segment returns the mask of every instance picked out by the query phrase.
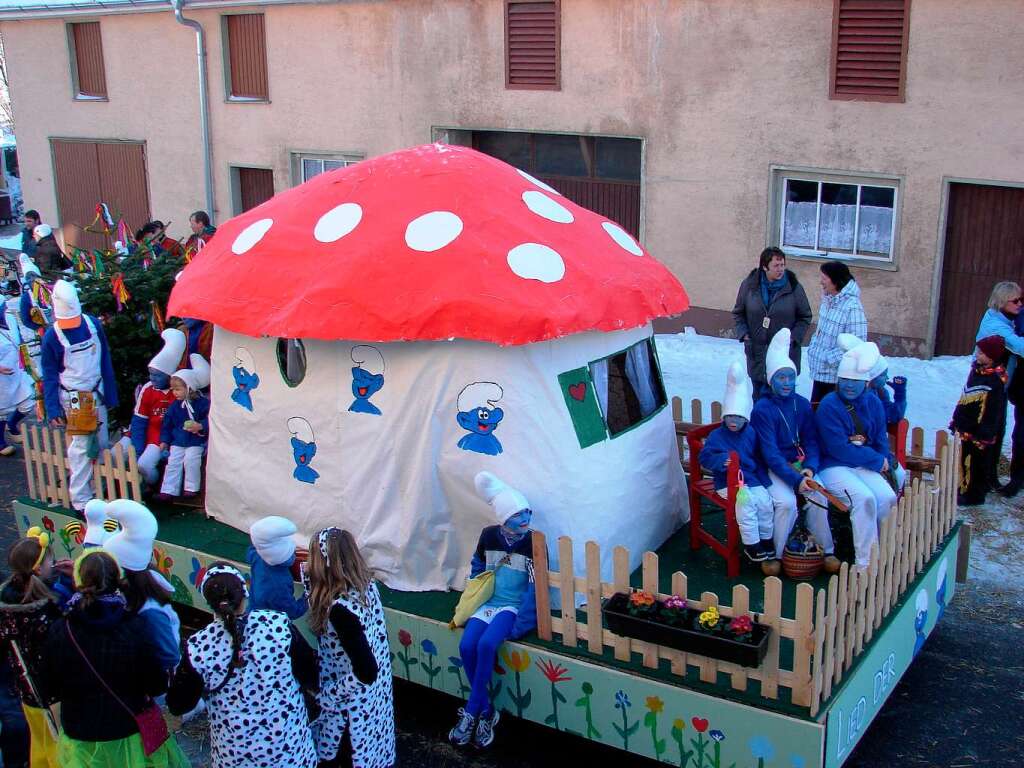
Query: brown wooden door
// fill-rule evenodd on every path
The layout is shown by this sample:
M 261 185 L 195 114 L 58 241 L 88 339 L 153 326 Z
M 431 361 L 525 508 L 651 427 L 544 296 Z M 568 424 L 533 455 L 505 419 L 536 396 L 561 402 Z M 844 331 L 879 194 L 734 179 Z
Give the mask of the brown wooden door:
M 619 223 L 624 229 L 635 237 L 639 239 L 640 219 L 640 184 L 633 182 L 623 182 L 589 178 L 573 178 L 546 176 L 539 176 L 540 179 L 577 204 Z
M 239 193 L 241 208 L 240 212 L 244 212 L 259 205 L 274 196 L 273 171 L 268 169 L 244 168 L 239 167 L 238 172 Z
M 966 355 L 972 351 L 977 328 L 993 286 L 1004 279 L 1024 284 L 1024 189 L 974 184 L 950 184 L 942 277 L 935 346 L 935 355 Z

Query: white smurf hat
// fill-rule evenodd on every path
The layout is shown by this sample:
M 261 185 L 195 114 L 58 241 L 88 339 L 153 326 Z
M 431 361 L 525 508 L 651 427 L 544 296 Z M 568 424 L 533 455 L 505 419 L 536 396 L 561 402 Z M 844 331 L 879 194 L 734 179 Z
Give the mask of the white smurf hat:
M 82 313 L 81 306 L 77 290 L 73 284 L 65 280 L 57 280 L 52 291 L 52 303 L 55 319 L 69 319 L 77 317 Z
M 267 516 L 252 524 L 250 528 L 250 536 L 254 547 L 261 558 L 270 566 L 276 566 L 286 563 L 294 554 L 296 548 L 293 536 L 297 531 L 297 527 L 292 521 L 280 516 Z
M 373 375 L 385 373 L 385 363 L 381 352 L 375 347 L 368 345 L 357 345 L 352 348 L 350 355 L 353 362 L 364 370 Z
M 877 345 L 872 342 L 863 342 L 843 354 L 838 369 L 838 378 L 852 380 L 869 381 L 872 377 L 871 373 L 880 356 Z
M 498 524 L 503 524 L 514 515 L 519 512 L 530 508 L 529 502 L 521 492 L 509 486 L 493 474 L 483 470 L 475 476 L 474 483 L 478 495 L 493 507 Z
M 172 375 L 173 378 L 177 378 L 184 382 L 189 391 L 199 391 L 197 371 L 190 369 L 180 369 L 175 371 Z
M 48 236 L 52 234 L 52 227 L 47 224 L 38 224 L 33 230 L 33 236 L 36 238 L 42 238 Z
M 865 342 L 862 338 L 850 333 L 840 333 L 837 337 L 837 344 L 844 352 L 848 351 Z
M 870 372 L 870 379 L 873 380 L 884 373 L 888 369 L 889 365 L 888 360 L 883 355 L 879 354 L 878 359 Z
M 38 267 L 28 255 L 24 253 L 20 253 L 18 258 L 22 276 L 24 278 L 30 273 L 34 273 L 38 276 L 40 276 L 41 272 Z
M 312 427 L 306 419 L 302 417 L 290 417 L 286 423 L 287 429 L 293 437 L 305 443 L 315 443 L 315 436 Z
M 778 371 L 788 368 L 796 372 L 797 366 L 788 355 L 791 341 L 791 332 L 789 328 L 781 328 L 770 341 L 766 354 L 766 376 L 768 383 Z
M 193 371 L 195 383 L 198 390 L 204 390 L 210 385 L 211 377 L 211 370 L 209 362 L 200 353 L 192 353 L 189 357 L 192 371 Z
M 235 367 L 241 366 L 247 371 L 251 373 L 255 372 L 255 364 L 254 359 L 250 351 L 245 347 L 237 347 L 235 351 Z
M 503 398 L 503 390 L 501 386 L 492 382 L 476 382 L 465 387 L 460 393 L 457 400 L 457 405 L 459 412 L 468 412 L 478 408 L 494 409 L 497 402 Z
M 105 529 L 104 524 L 108 519 L 106 502 L 99 499 L 93 499 L 86 503 L 84 513 L 86 520 L 86 531 L 83 541 L 83 546 L 103 546 L 112 534 Z
M 122 529 L 106 541 L 103 547 L 112 553 L 123 568 L 130 571 L 144 571 L 148 569 L 153 556 L 153 548 L 158 529 L 158 523 L 153 514 L 143 505 L 137 502 L 125 499 L 119 499 L 106 504 L 106 515 L 120 523 Z
M 163 341 L 163 348 L 149 361 L 149 367 L 166 374 L 172 375 L 180 363 L 187 344 L 185 334 L 180 330 L 173 328 L 167 328 L 160 334 Z
M 734 361 L 729 368 L 727 375 L 726 389 L 722 404 L 723 405 L 722 416 L 732 415 L 739 416 L 749 420 L 753 406 L 752 384 L 740 361 Z

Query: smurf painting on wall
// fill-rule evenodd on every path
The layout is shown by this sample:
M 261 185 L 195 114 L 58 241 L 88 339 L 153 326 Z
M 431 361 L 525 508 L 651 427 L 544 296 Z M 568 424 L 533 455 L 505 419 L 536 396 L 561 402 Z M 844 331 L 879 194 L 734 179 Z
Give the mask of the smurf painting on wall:
M 463 389 L 458 396 L 457 403 L 458 412 L 456 418 L 458 425 L 468 432 L 458 441 L 458 447 L 464 450 L 495 456 L 504 452 L 501 443 L 493 433 L 504 417 L 504 411 L 495 404 L 503 398 L 504 392 L 501 386 L 493 382 L 474 382 Z
M 238 346 L 235 351 L 235 363 L 232 369 L 232 375 L 234 382 L 234 389 L 231 396 L 232 401 L 249 411 L 253 411 L 252 393 L 259 385 L 260 381 L 251 352 L 246 347 Z
M 353 347 L 350 356 L 354 365 L 351 370 L 352 378 L 352 393 L 355 398 L 348 410 L 351 412 L 375 415 L 381 415 L 381 410 L 370 401 L 371 397 L 383 388 L 386 366 L 383 356 L 378 348 L 368 345 L 358 345 Z
M 311 426 L 307 420 L 301 417 L 290 417 L 287 422 L 288 429 L 291 434 L 290 442 L 295 466 L 292 477 L 301 482 L 314 484 L 321 475 L 309 465 L 316 454 L 317 448 L 313 431 Z

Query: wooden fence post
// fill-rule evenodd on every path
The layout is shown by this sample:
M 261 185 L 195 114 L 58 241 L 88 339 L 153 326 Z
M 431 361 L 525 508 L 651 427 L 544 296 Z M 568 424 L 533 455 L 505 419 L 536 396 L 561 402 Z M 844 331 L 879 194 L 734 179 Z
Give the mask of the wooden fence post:
M 658 556 L 654 552 L 646 551 L 642 559 L 642 582 L 643 590 L 656 595 L 659 591 L 659 569 Z M 658 667 L 658 646 L 651 643 L 642 643 L 643 653 L 643 667 L 655 669 Z
M 760 623 L 770 627 L 772 631 L 769 640 L 767 653 L 762 668 L 761 693 L 768 699 L 778 699 L 778 682 L 780 638 L 779 633 L 780 625 L 782 587 L 781 581 L 778 577 L 772 576 L 764 579 L 764 611 L 759 618 Z
M 732 614 L 733 618 L 744 615 L 749 615 L 749 589 L 743 585 L 738 584 L 733 587 L 732 596 Z M 746 690 L 748 681 L 748 676 L 745 668 L 738 665 L 736 669 L 732 674 L 731 681 L 732 688 L 738 690 Z
M 835 655 L 838 611 L 838 596 L 840 579 L 838 575 L 832 575 L 829 580 L 828 587 L 824 653 L 823 654 L 823 695 L 826 699 L 831 695 L 833 678 L 837 675 L 837 667 Z
M 537 630 L 539 638 L 546 641 L 552 641 L 552 621 L 550 603 L 550 573 L 546 537 L 542 532 L 535 530 L 532 535 L 537 622 Z
M 835 644 L 835 665 L 833 678 L 837 686 L 842 678 L 846 644 L 846 629 L 848 609 L 849 593 L 850 567 L 848 563 L 843 562 L 840 569 L 837 586 L 837 602 Z
M 671 584 L 672 594 L 686 599 L 687 595 L 687 578 L 684 573 L 678 571 L 673 573 Z M 671 670 L 674 675 L 686 676 L 686 653 L 678 650 L 673 656 L 671 663 Z
M 623 546 L 616 546 L 613 551 L 613 567 L 614 591 L 629 594 L 630 588 L 629 552 Z M 615 645 L 615 658 L 620 661 L 631 661 L 630 641 L 628 637 L 616 636 Z
M 562 639 L 565 646 L 576 648 L 577 644 L 575 585 L 575 580 L 572 538 L 563 536 L 558 539 L 559 557 L 559 572 L 561 607 Z
M 593 541 L 588 541 L 585 546 L 586 569 L 587 623 L 587 642 L 589 651 L 598 655 L 603 654 L 603 634 L 601 604 L 600 550 L 598 544 Z
M 825 657 L 825 640 L 827 632 L 826 609 L 826 590 L 820 589 L 817 594 L 814 628 L 814 639 L 813 662 L 811 697 L 809 707 L 809 713 L 812 718 L 816 716 L 821 701 L 823 688 L 823 679 L 826 674 L 828 661 Z
M 699 662 L 700 678 L 702 682 L 716 683 L 718 676 L 718 663 L 713 659 L 703 656 L 698 656 Z M 701 595 L 701 600 L 705 610 L 710 607 L 719 605 L 719 599 L 716 593 L 709 592 L 703 592 Z
M 797 586 L 796 598 L 795 635 L 793 642 L 793 681 L 791 689 L 791 699 L 793 704 L 800 706 L 809 706 L 811 701 L 811 657 L 814 639 L 814 591 L 810 584 L 802 583 Z

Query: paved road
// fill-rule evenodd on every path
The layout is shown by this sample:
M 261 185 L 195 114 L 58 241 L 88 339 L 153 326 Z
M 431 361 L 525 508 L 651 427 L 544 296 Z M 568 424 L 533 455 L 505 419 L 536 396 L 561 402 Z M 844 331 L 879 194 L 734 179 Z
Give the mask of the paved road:
M 1017 768 L 1024 763 L 1024 596 L 991 583 L 961 585 L 942 622 L 845 765 L 851 768 L 880 768 L 891 765 L 906 768 Z M 446 768 L 457 765 L 478 768 L 534 768 L 574 764 L 654 766 L 655 762 L 636 758 L 568 736 L 554 737 L 550 730 L 511 719 L 499 725 L 495 745 L 485 754 L 462 753 L 448 746 L 445 735 L 452 724 L 457 703 L 450 697 L 396 681 L 396 706 L 399 735 L 399 765 L 403 768 Z M 0 501 L 25 494 L 24 466 L 18 457 L 0 460 Z M 207 742 L 202 722 L 196 722 L 178 736 L 197 767 L 206 765 Z M 0 546 L 5 552 L 16 532 L 7 502 L 0 514 Z M 1007 567 L 1020 568 L 1020 563 L 1007 563 Z

